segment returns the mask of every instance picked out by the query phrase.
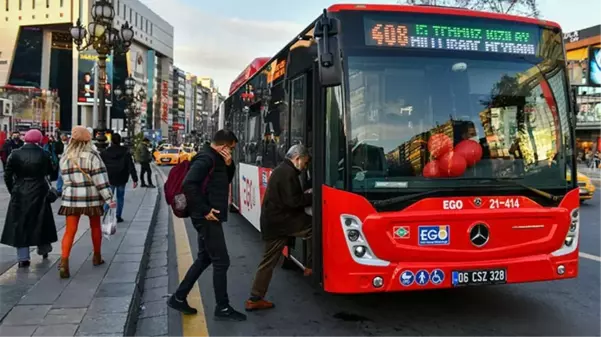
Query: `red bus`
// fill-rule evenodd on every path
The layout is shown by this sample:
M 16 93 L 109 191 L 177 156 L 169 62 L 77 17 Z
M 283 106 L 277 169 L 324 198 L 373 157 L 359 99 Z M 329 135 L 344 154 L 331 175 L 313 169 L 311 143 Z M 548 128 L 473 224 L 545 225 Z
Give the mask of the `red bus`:
M 575 173 L 573 105 L 569 94 L 561 27 L 555 23 L 537 19 L 443 7 L 422 6 L 334 4 L 273 57 L 256 59 L 234 82 L 221 110 L 220 126 L 233 130 L 241 141 L 236 151 L 237 175 L 232 186 L 232 206 L 258 230 L 262 197 L 270 174 L 292 144 L 304 143 L 312 152 L 312 168 L 300 178 L 305 188 L 313 188 L 313 280 L 330 293 L 369 293 L 569 279 L 578 276 L 579 188 L 566 176 Z M 283 251 L 288 260 L 304 267 L 307 254 L 305 242 L 296 240 Z

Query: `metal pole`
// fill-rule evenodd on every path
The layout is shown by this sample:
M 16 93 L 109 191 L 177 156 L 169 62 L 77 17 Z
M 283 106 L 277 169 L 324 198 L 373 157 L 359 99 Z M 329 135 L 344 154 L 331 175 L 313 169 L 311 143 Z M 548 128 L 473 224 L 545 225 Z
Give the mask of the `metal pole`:
M 99 54 L 98 61 L 99 75 L 98 73 L 99 81 L 99 87 L 98 91 L 99 101 L 98 128 L 99 136 L 95 138 L 97 142 L 96 147 L 101 151 L 107 148 L 107 144 L 106 143 L 107 139 L 105 135 L 106 129 L 106 123 L 105 118 L 106 114 L 105 107 L 105 96 L 106 74 L 106 61 L 107 57 L 106 54 Z

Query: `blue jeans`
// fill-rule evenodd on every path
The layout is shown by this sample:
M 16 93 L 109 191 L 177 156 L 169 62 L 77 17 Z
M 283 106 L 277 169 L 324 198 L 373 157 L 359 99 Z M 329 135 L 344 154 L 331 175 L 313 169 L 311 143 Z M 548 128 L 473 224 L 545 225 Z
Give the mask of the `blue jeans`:
M 126 185 L 116 186 L 111 185 L 110 188 L 112 193 L 115 194 L 115 189 L 116 191 L 116 203 L 117 201 L 116 216 L 121 219 L 124 206 L 124 201 L 125 191 Z M 104 209 L 105 212 L 107 212 L 109 208 L 109 204 L 105 204 Z
M 19 247 L 15 249 L 17 250 L 18 263 L 19 262 L 30 261 L 30 247 Z M 47 254 L 51 252 L 53 247 L 49 244 L 45 244 L 37 247 L 37 252 L 40 256 L 41 255 Z
M 62 193 L 63 187 L 63 181 L 61 173 L 59 168 L 59 171 L 58 176 L 56 184 L 56 188 L 59 193 Z

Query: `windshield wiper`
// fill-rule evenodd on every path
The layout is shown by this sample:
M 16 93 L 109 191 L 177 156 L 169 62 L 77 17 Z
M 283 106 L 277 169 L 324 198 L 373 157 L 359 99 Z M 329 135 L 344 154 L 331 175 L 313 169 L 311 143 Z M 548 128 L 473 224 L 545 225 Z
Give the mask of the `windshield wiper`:
M 478 180 L 490 181 L 503 184 L 508 185 L 518 186 L 529 190 L 552 201 L 561 201 L 562 197 L 554 195 L 544 191 L 527 185 L 514 180 L 509 179 L 493 178 L 483 178 Z
M 431 190 L 423 192 L 416 193 L 404 195 L 387 199 L 381 200 L 377 200 L 372 202 L 373 205 L 379 207 L 383 207 L 407 201 L 424 196 L 425 196 L 446 191 L 449 191 L 449 189 L 434 189 L 436 190 Z

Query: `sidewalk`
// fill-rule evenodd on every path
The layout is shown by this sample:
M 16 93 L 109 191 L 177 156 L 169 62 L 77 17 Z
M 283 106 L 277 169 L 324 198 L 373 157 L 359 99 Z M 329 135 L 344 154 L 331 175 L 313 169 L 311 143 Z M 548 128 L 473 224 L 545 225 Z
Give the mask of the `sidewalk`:
M 70 260 L 71 279 L 59 279 L 57 263 L 60 259 L 60 244 L 64 231 L 64 217 L 55 215 L 59 241 L 54 244 L 48 260 L 44 261 L 33 250 L 31 265 L 28 269 L 17 269 L 14 247 L 0 246 L 0 336 L 47 336 L 132 335 L 135 331 L 144 276 L 148 259 L 148 250 L 153 230 L 159 196 L 157 189 L 133 188 L 130 183 L 126 191 L 126 201 L 123 217 L 126 221 L 118 225 L 117 233 L 108 240 L 103 240 L 102 253 L 105 264 L 97 267 L 92 266 L 92 246 L 87 218 L 82 216 Z M 0 230 L 3 226 L 9 197 L 4 184 L 0 182 Z M 60 200 L 52 205 L 56 214 Z

